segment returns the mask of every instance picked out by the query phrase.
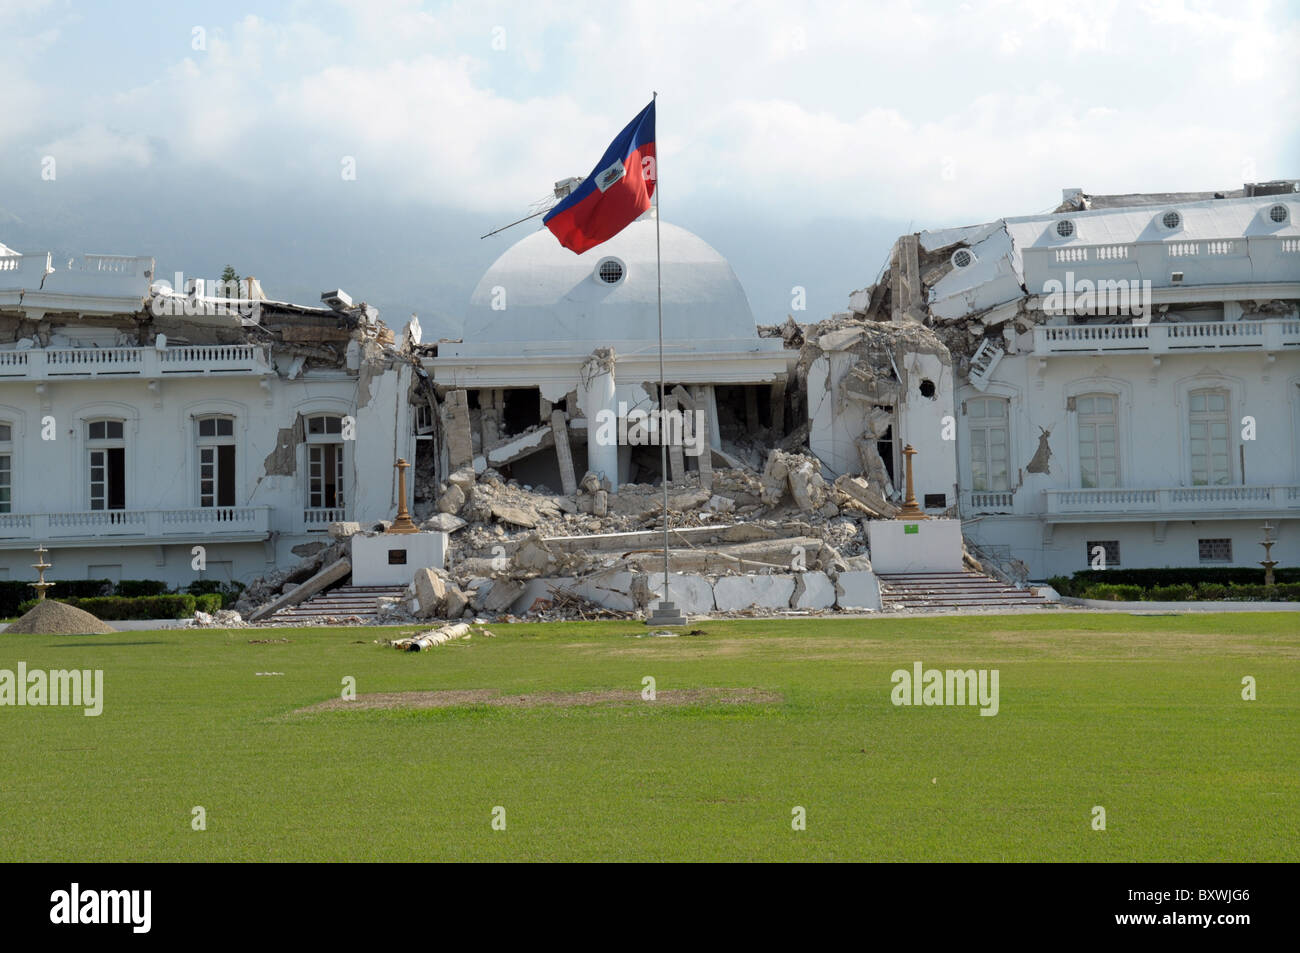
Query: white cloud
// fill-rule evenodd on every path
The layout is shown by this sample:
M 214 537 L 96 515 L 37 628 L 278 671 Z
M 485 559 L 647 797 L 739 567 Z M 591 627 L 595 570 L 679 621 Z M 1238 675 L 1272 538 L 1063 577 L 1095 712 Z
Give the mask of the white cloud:
M 295 188 L 339 188 L 341 157 L 356 157 L 358 180 L 398 199 L 477 210 L 521 209 L 564 175 L 586 173 L 616 130 L 658 89 L 661 93 L 659 134 L 667 201 L 698 203 L 739 195 L 770 212 L 796 217 L 885 215 L 937 224 L 1033 211 L 1055 204 L 1063 185 L 1097 192 L 1234 186 L 1250 160 L 1262 177 L 1296 173 L 1297 135 L 1282 121 L 1297 89 L 1290 53 L 1300 40 L 1297 24 L 1272 5 L 1152 4 L 1136 9 L 1101 0 L 1062 5 L 1010 0 L 937 11 L 905 3 L 813 2 L 796 12 L 777 2 L 704 6 L 684 0 L 629 5 L 541 2 L 525 7 L 455 2 L 432 12 L 409 0 L 346 0 L 340 22 L 298 6 L 281 18 L 250 14 L 229 25 L 210 24 L 206 51 L 185 51 L 146 85 L 113 86 L 111 68 L 89 96 L 54 100 L 35 86 L 44 58 L 0 64 L 0 86 L 23 90 L 41 107 L 0 119 L 0 130 L 27 137 L 42 116 L 54 123 L 44 139 L 88 163 L 144 165 L 157 160 L 164 142 L 169 161 L 229 171 L 249 180 Z M 493 30 L 504 30 L 505 50 L 492 49 Z

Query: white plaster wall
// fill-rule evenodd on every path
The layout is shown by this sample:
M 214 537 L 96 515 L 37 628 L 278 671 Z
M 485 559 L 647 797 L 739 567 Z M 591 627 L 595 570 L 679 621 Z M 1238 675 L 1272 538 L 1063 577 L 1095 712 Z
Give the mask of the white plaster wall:
M 914 490 L 919 505 L 924 504 L 925 494 L 943 494 L 949 506 L 953 504 L 957 477 L 955 453 L 954 379 L 952 369 L 933 354 L 905 354 L 903 363 L 908 370 L 906 399 L 899 409 L 901 445 L 911 444 L 917 453 L 912 459 L 915 465 Z M 922 396 L 920 389 L 923 380 L 930 380 L 937 386 L 932 398 Z M 945 418 L 952 418 L 954 440 L 943 440 Z M 938 511 L 942 508 L 931 508 L 932 513 Z
M 269 561 L 287 567 L 298 560 L 290 548 L 303 542 L 328 539 L 323 531 L 307 532 L 301 520 L 306 501 L 306 450 L 298 446 L 294 475 L 266 476 L 263 461 L 275 448 L 279 429 L 291 427 L 298 413 L 326 412 L 357 417 L 356 441 L 345 445 L 345 496 L 348 517 L 365 523 L 391 517 L 395 509 L 394 456 L 414 457 L 414 441 L 406 396 L 410 367 L 374 378 L 369 404 L 357 409 L 358 380 L 341 373 L 287 380 L 272 376 L 268 391 L 254 375 L 165 378 L 156 394 L 139 378 L 49 381 L 43 403 L 32 382 L 0 382 L 0 419 L 13 423 L 12 514 L 83 512 L 90 509 L 84 420 L 95 417 L 125 418 L 127 510 L 180 509 L 199 505 L 195 416 L 212 412 L 235 415 L 237 506 L 271 506 L 272 542 L 234 543 L 168 538 L 161 546 L 105 537 L 102 546 L 69 548 L 50 540 L 51 578 L 84 578 L 92 565 L 122 565 L 122 578 L 153 578 L 184 585 L 203 574 L 190 569 L 192 545 L 207 545 L 207 559 L 243 582 L 266 572 Z M 34 578 L 31 541 L 0 538 L 0 572 L 7 570 L 11 579 Z M 42 440 L 42 417 L 55 418 L 55 440 Z

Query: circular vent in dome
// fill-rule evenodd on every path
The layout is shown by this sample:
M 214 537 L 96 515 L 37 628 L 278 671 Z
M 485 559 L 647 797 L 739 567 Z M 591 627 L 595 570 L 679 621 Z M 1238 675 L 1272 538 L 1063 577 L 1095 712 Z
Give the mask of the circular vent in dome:
M 1072 236 L 1076 230 L 1073 222 L 1069 220 L 1062 220 L 1057 222 L 1056 227 L 1056 231 L 1057 235 L 1063 238 L 1068 238 Z
M 1288 219 L 1288 211 L 1285 205 L 1278 204 L 1271 207 L 1268 214 L 1271 221 L 1278 224 L 1285 223 Z
M 1165 228 L 1172 230 L 1180 228 L 1182 222 L 1180 213 L 1176 211 L 1169 211 L 1164 214 L 1162 221 Z
M 971 252 L 965 249 L 960 249 L 953 253 L 951 260 L 953 265 L 957 268 L 964 268 L 973 263 L 974 257 Z
M 613 285 L 619 283 L 625 277 L 625 269 L 623 263 L 617 259 L 608 258 L 601 261 L 597 267 L 597 277 L 604 283 Z

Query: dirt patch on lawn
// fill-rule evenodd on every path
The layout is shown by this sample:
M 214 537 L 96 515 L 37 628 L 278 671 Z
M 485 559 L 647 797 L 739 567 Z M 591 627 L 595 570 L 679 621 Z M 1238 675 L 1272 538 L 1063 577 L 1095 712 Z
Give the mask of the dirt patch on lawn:
M 297 710 L 295 714 L 337 710 L 456 708 L 483 705 L 508 708 L 573 707 L 644 705 L 649 706 L 672 706 L 710 704 L 775 704 L 784 700 L 778 693 L 756 688 L 702 688 L 678 690 L 660 690 L 653 701 L 643 699 L 639 690 L 607 690 L 578 692 L 506 693 L 493 689 L 397 692 L 361 694 L 352 701 L 335 698 Z

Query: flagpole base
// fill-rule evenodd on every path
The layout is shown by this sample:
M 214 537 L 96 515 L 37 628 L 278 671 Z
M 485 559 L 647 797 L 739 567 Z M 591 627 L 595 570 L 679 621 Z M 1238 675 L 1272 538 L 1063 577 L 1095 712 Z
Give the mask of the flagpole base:
M 674 603 L 667 601 L 661 601 L 646 620 L 646 626 L 684 626 L 688 623 L 686 619 L 678 610 Z

